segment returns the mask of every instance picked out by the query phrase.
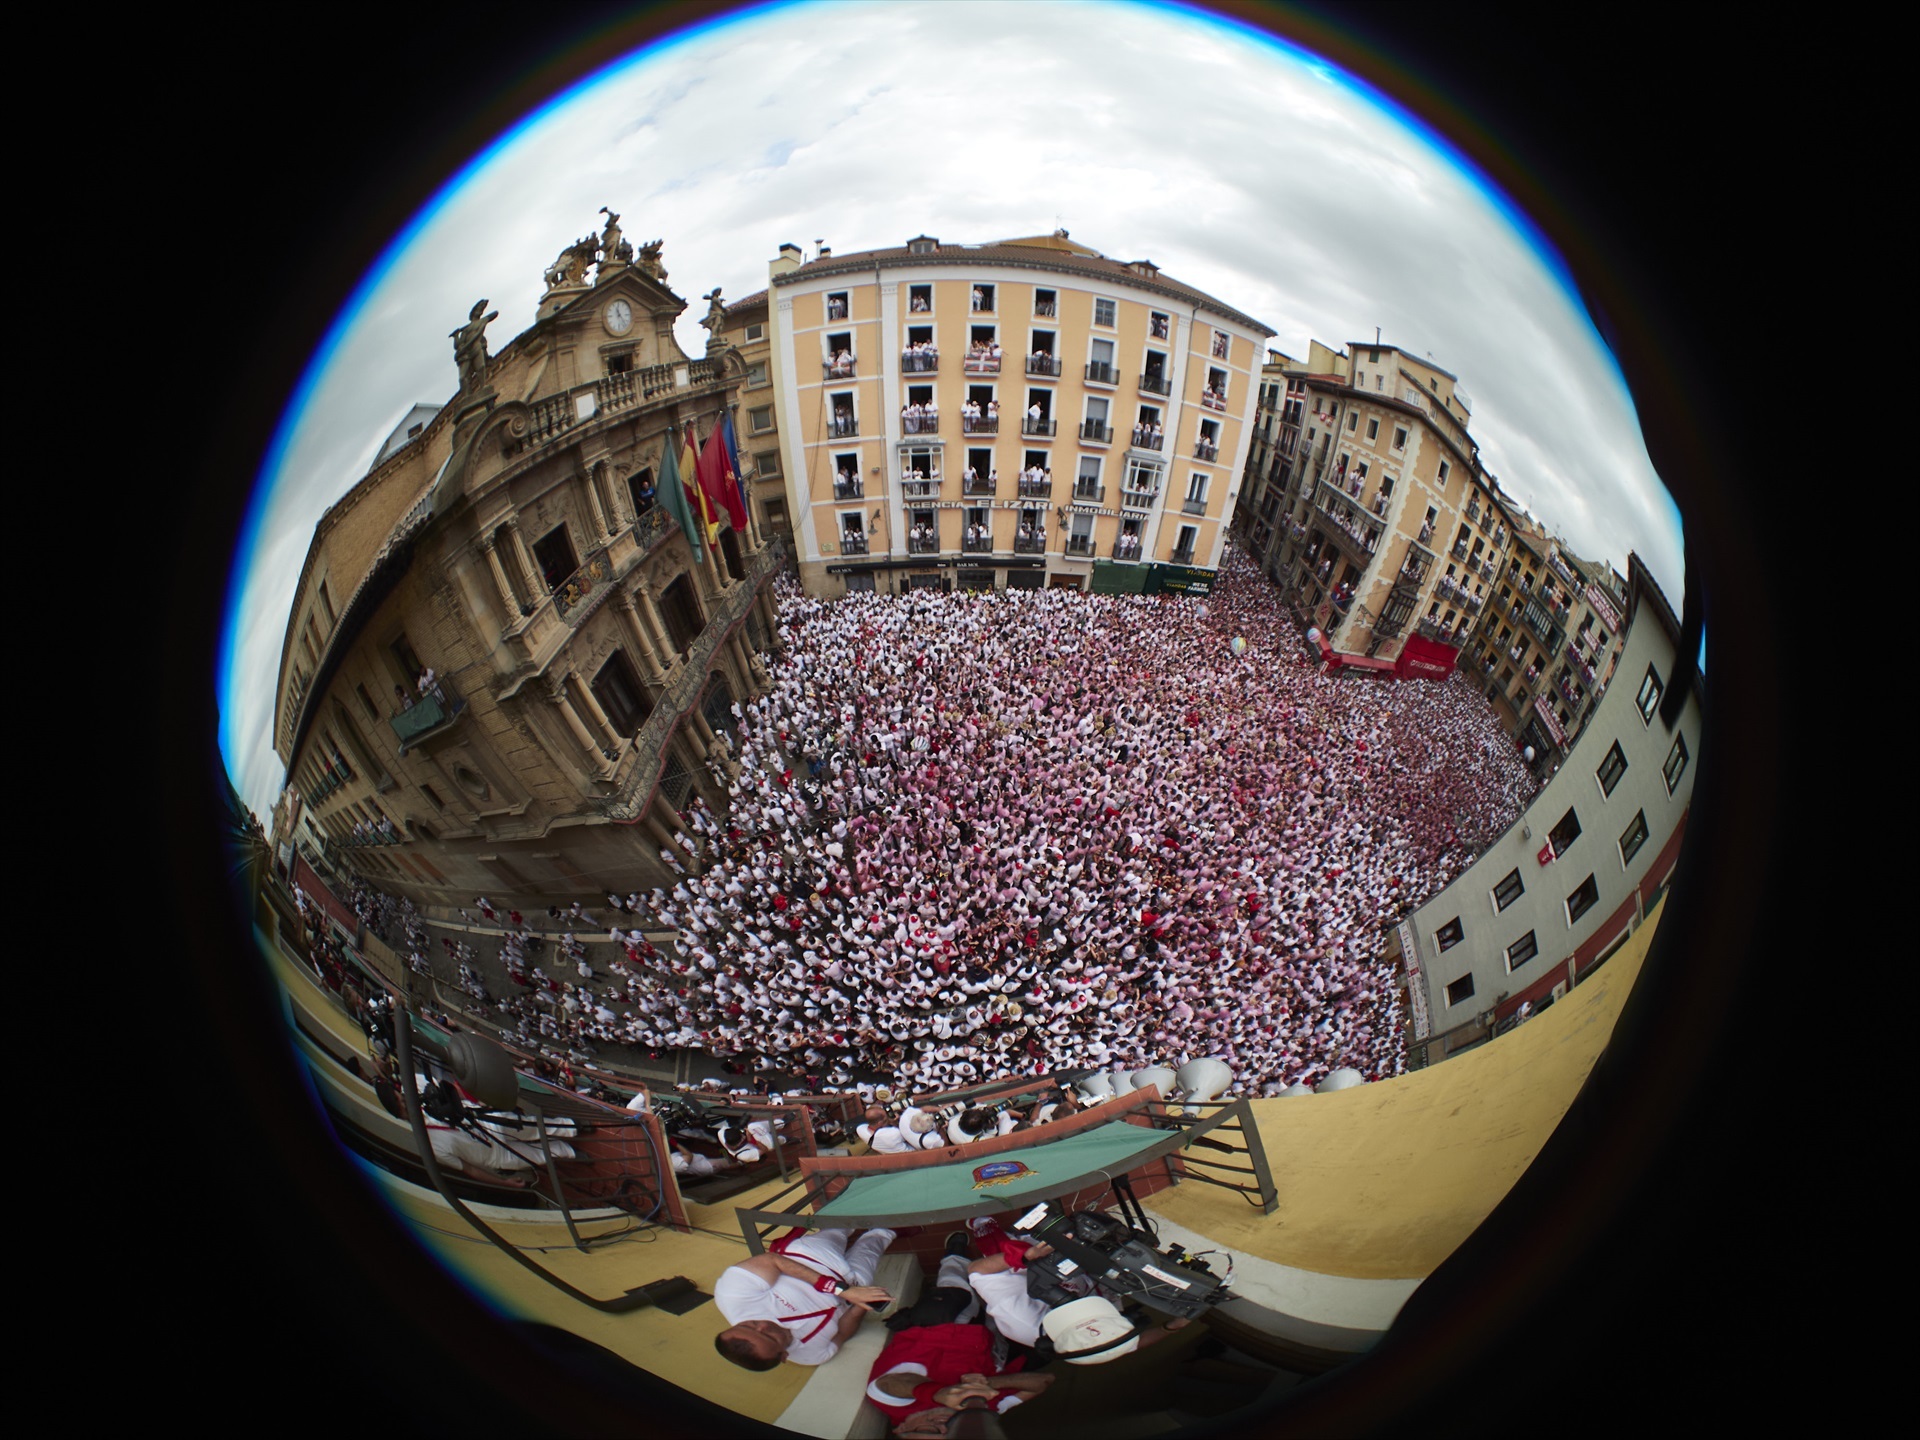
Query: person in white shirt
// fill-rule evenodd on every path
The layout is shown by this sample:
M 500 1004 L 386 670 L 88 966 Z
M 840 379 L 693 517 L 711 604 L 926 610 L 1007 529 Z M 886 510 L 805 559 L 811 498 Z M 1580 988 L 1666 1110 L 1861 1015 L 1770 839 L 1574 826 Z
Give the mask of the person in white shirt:
M 871 1283 L 880 1258 L 896 1236 L 892 1230 L 874 1228 L 850 1243 L 852 1232 L 837 1229 L 794 1233 L 774 1243 L 768 1252 L 726 1269 L 714 1284 L 714 1302 L 730 1326 L 716 1337 L 716 1351 L 733 1363 L 750 1370 L 771 1370 L 785 1360 L 808 1366 L 826 1363 L 858 1328 L 873 1306 L 887 1304 L 892 1295 Z

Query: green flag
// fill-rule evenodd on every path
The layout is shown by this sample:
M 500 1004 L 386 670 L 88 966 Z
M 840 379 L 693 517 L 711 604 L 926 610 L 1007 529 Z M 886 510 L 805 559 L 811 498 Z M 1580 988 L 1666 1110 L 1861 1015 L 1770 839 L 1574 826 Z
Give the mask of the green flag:
M 659 502 L 678 525 L 689 542 L 695 563 L 701 563 L 703 556 L 698 525 L 690 508 L 680 476 L 674 448 L 674 437 L 670 432 L 664 441 L 660 483 L 657 488 Z

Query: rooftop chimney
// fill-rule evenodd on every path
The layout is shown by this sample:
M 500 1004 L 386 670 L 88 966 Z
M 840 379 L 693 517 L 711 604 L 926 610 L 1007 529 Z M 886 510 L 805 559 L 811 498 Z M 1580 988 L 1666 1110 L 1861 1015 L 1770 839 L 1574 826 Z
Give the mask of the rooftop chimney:
M 802 257 L 802 252 L 799 246 L 791 243 L 783 243 L 778 248 L 777 257 L 770 262 L 770 275 L 779 275 L 787 273 L 799 267 Z

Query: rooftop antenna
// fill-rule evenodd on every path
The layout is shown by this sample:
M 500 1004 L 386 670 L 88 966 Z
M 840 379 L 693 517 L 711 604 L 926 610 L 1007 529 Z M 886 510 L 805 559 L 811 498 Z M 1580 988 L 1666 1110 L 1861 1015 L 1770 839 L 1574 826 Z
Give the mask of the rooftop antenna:
M 1381 336 L 1381 327 L 1376 326 L 1376 345 L 1380 344 Z

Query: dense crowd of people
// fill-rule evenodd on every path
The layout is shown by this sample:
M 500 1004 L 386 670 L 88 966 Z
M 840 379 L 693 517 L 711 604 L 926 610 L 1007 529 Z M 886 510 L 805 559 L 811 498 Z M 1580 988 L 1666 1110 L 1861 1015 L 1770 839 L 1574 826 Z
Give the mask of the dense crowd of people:
M 723 829 L 701 839 L 708 863 L 647 902 L 678 933 L 685 984 L 644 989 L 624 1030 L 640 1044 L 699 1047 L 842 1086 L 857 1073 L 883 1073 L 910 1090 L 1084 1065 L 1136 1066 L 1220 1053 L 1245 1089 L 1316 1080 L 1345 1065 L 1377 1078 L 1405 1065 L 1395 977 L 1380 954 L 1389 925 L 1459 873 L 1532 797 L 1534 783 L 1480 699 L 1464 682 L 1371 684 L 1324 677 L 1252 565 L 1233 558 L 1207 601 L 1052 592 L 782 598 L 783 660 L 770 693 L 739 711 L 739 774 Z
M 1405 1068 L 1398 979 L 1382 952 L 1390 925 L 1458 874 L 1524 808 L 1537 786 L 1479 696 L 1463 681 L 1389 683 L 1328 677 L 1251 563 L 1231 553 L 1206 600 L 1050 591 L 810 598 L 782 589 L 782 656 L 769 693 L 739 707 L 731 804 L 721 817 L 691 799 L 667 859 L 679 881 L 649 894 L 607 894 L 613 918 L 553 906 L 546 936 L 476 900 L 501 932 L 497 956 L 477 955 L 472 937 L 442 939 L 438 970 L 517 1043 L 580 1063 L 602 1045 L 711 1052 L 745 1075 L 788 1076 L 829 1091 L 877 1080 L 910 1092 L 1079 1067 L 1136 1067 L 1217 1053 L 1236 1071 L 1236 1093 L 1272 1092 L 1350 1066 L 1373 1078 Z M 359 887 L 351 903 L 418 971 L 429 969 L 427 936 L 411 905 Z M 597 940 L 604 923 L 614 950 L 594 963 L 575 932 Z M 507 994 L 488 991 L 482 958 L 505 969 Z M 656 947 L 643 931 L 678 935 Z

